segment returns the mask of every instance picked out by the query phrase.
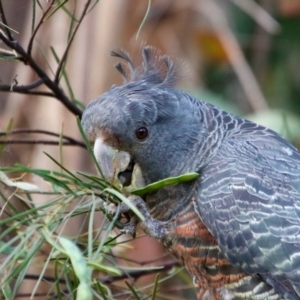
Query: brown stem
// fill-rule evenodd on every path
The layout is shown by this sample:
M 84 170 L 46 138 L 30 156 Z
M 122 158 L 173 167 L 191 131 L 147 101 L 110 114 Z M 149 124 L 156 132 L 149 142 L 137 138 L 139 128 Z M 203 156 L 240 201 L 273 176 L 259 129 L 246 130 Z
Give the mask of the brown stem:
M 65 140 L 65 142 L 73 143 L 75 145 L 82 146 L 80 147 L 86 148 L 85 144 L 71 137 L 53 132 L 45 130 L 37 129 L 16 129 L 8 132 L 1 132 L 0 130 L 0 137 L 3 136 L 7 137 L 6 136 L 18 134 L 43 134 L 60 138 L 60 137 Z
M 86 147 L 84 143 L 78 142 L 64 141 L 60 143 L 59 141 L 41 140 L 3 140 L 1 141 L 0 139 L 0 144 L 39 144 L 50 145 L 54 145 L 56 146 L 61 144 L 65 146 L 78 146 L 86 149 Z
M 25 85 L 19 86 L 15 84 L 7 85 L 0 85 L 0 91 L 7 91 L 24 92 L 29 92 L 30 90 L 35 88 L 43 84 L 44 83 L 42 79 L 39 79 L 34 82 L 28 85 Z
M 21 94 L 25 94 L 39 96 L 43 96 L 56 98 L 54 94 L 49 92 L 37 91 L 24 90 L 24 89 L 17 87 L 13 87 L 12 89 L 10 85 L 0 85 L 0 91 L 7 92 L 13 92 Z
M 176 266 L 179 266 L 178 262 L 174 261 L 170 261 L 172 262 L 165 263 L 160 270 L 156 269 L 144 270 L 146 269 L 140 270 L 136 270 L 124 273 L 120 275 L 109 275 L 98 279 L 98 281 L 102 283 L 103 284 L 108 284 L 117 281 L 129 278 L 137 279 L 143 276 L 170 270 L 171 269 Z
M 176 266 L 179 266 L 178 262 L 174 261 L 172 261 L 164 264 L 161 269 L 154 269 L 144 270 L 146 269 L 140 270 L 136 270 L 125 272 L 120 275 L 110 275 L 98 278 L 98 281 L 102 283 L 103 284 L 109 284 L 114 282 L 117 281 L 130 278 L 135 280 L 143 276 L 150 275 L 150 274 L 162 272 L 167 271 L 171 269 Z M 44 276 L 41 278 L 49 282 L 58 282 L 62 284 L 66 283 L 66 281 L 62 278 L 58 279 L 50 276 Z M 34 280 L 36 280 L 40 279 L 40 275 L 30 274 L 26 274 L 24 279 Z
M 60 61 L 57 69 L 56 72 L 54 80 L 54 83 L 58 84 L 61 71 L 65 62 L 70 48 L 76 34 L 81 24 L 86 13 L 91 2 L 91 0 L 87 0 L 77 25 L 74 30 L 69 40 L 66 48 Z
M 35 28 L 30 38 L 27 49 L 27 54 L 30 55 L 31 55 L 32 47 L 34 39 L 37 33 L 44 21 L 44 19 L 50 10 L 53 5 L 54 5 L 55 1 L 56 0 L 52 0 L 50 4 L 46 10 L 43 14 L 39 22 Z
M 53 93 L 54 97 L 58 99 L 66 108 L 76 116 L 82 117 L 82 111 L 72 102 L 71 102 L 59 85 L 52 81 L 45 72 L 21 46 L 17 41 L 11 41 L 0 31 L 0 39 L 9 47 L 14 50 L 20 55 L 24 58 L 24 63 L 29 65 L 40 78 L 44 83 Z

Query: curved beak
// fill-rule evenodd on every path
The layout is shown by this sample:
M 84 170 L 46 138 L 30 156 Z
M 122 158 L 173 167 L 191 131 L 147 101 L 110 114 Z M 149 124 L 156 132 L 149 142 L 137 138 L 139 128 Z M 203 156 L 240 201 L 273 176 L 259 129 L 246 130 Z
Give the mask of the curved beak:
M 126 192 L 130 192 L 132 190 L 145 186 L 141 170 L 138 164 L 134 163 L 131 157 L 127 152 L 123 151 L 119 151 L 105 144 L 101 138 L 97 138 L 95 142 L 94 149 L 94 154 L 99 164 L 102 171 L 102 174 L 105 180 L 113 184 L 117 188 Z

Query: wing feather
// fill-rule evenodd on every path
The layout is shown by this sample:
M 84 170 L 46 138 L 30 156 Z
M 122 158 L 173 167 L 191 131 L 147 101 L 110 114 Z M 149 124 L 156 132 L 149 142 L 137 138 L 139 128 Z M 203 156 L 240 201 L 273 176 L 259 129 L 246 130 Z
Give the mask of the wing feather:
M 218 241 L 221 250 L 231 263 L 238 265 L 247 273 L 254 274 L 262 274 L 279 289 L 283 287 L 294 295 L 300 296 L 300 153 L 292 146 L 282 138 L 271 131 L 265 130 L 252 135 L 230 138 L 222 144 L 218 152 L 201 174 L 202 181 L 196 205 L 196 210 L 202 220 Z M 290 291 L 292 286 L 294 291 Z

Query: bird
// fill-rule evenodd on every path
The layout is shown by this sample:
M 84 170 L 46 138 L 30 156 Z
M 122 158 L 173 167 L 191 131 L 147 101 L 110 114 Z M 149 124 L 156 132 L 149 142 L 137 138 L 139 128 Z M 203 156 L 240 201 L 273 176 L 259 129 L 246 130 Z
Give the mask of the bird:
M 141 50 L 141 63 L 136 64 L 127 52 L 121 49 L 112 51 L 111 55 L 121 60 L 115 67 L 124 79 L 123 85 L 114 85 L 98 98 L 87 105 L 81 120 L 82 127 L 88 139 L 94 143 L 94 152 L 106 179 L 118 182 L 119 186 L 129 186 L 131 181 L 140 179 L 144 186 L 169 178 L 196 171 L 199 176 L 191 181 L 165 186 L 155 191 L 151 191 L 142 196 L 126 195 L 142 214 L 145 220 L 139 222 L 146 234 L 159 241 L 192 276 L 197 299 L 227 300 L 258 299 L 276 300 L 281 299 L 295 300 L 300 299 L 300 153 L 295 147 L 280 135 L 270 129 L 229 113 L 195 97 L 175 87 L 179 77 L 175 60 L 150 46 L 144 46 Z M 121 212 L 131 211 L 129 207 L 122 202 Z

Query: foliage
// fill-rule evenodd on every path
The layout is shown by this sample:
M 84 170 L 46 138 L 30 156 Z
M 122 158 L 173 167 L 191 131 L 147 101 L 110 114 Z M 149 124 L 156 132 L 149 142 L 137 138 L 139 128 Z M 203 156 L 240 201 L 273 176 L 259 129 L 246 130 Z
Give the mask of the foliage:
M 59 167 L 60 171 L 33 168 L 19 164 L 8 167 L 2 167 L 0 171 L 0 181 L 3 185 L 1 196 L 3 204 L 1 212 L 3 217 L 0 222 L 1 298 L 9 299 L 28 296 L 32 298 L 41 296 L 50 299 L 115 299 L 127 297 L 137 299 L 156 298 L 159 283 L 176 274 L 176 262 L 168 263 L 160 267 L 135 267 L 122 256 L 116 257 L 114 249 L 126 249 L 128 240 L 118 241 L 119 236 L 112 232 L 113 227 L 122 227 L 116 216 L 104 218 L 100 227 L 94 229 L 94 220 L 99 217 L 99 211 L 103 211 L 103 201 L 111 202 L 128 201 L 124 196 L 99 177 L 81 172 L 73 172 L 49 155 L 44 153 Z M 13 30 L 6 21 L 5 12 L 0 0 L 0 39 L 9 49 L 0 49 L 0 58 L 10 61 L 22 62 L 25 66 L 31 68 L 40 78 L 31 84 L 20 86 L 15 79 L 10 85 L 1 84 L 1 91 L 44 96 L 56 98 L 72 113 L 80 118 L 84 105 L 75 98 L 65 67 L 71 45 L 83 19 L 94 8 L 98 1 L 86 0 L 78 18 L 75 10 L 68 9 L 67 1 L 52 0 L 45 8 L 37 1 L 33 1 L 32 34 L 25 50 L 12 35 Z M 54 47 L 51 47 L 51 52 L 58 65 L 53 77 L 48 75 L 33 57 L 33 43 L 41 26 L 61 10 L 70 16 L 70 23 L 68 41 L 63 55 L 59 58 Z M 61 148 L 70 145 L 86 148 L 93 159 L 97 170 L 101 175 L 101 171 L 93 154 L 92 148 L 83 133 L 78 119 L 79 128 L 86 144 L 64 135 L 44 130 L 12 129 L 12 124 L 8 124 L 6 132 L 1 133 L 3 145 L 16 143 L 57 145 Z M 160 279 L 157 275 L 154 283 L 148 287 L 136 287 L 134 280 L 145 275 L 173 269 L 167 277 Z M 23 140 L 9 139 L 16 134 L 41 134 L 58 138 L 58 140 Z M 85 220 L 80 231 L 74 236 L 65 236 L 64 229 L 77 220 L 82 215 Z M 32 178 L 33 176 L 41 178 L 48 183 L 48 189 L 42 188 L 35 184 L 24 181 L 24 177 Z M 21 287 L 29 280 L 35 280 L 35 285 L 29 296 L 19 292 Z M 127 288 L 115 285 L 115 281 L 127 279 Z M 40 285 L 45 282 L 49 284 L 46 290 L 40 291 Z M 38 9 L 42 10 L 42 16 L 37 22 L 36 13 Z M 67 93 L 60 87 L 62 78 L 66 84 Z M 37 206 L 37 197 L 43 204 Z M 50 91 L 37 89 L 41 87 Z M 137 215 L 140 213 L 133 207 Z
M 0 298 L 11 299 L 18 297 L 57 299 L 167 299 L 167 295 L 160 291 L 161 283 L 179 273 L 186 288 L 191 288 L 191 282 L 175 261 L 168 261 L 158 266 L 137 266 L 125 256 L 131 239 L 118 238 L 122 235 L 111 229 L 123 227 L 121 221 L 115 218 L 102 217 L 104 202 L 128 201 L 125 196 L 98 176 L 68 169 L 62 162 L 45 153 L 46 157 L 54 162 L 60 171 L 34 168 L 20 164 L 0 169 L 2 207 L 0 215 Z M 235 114 L 241 115 L 276 130 L 292 141 L 299 139 L 299 74 L 297 66 L 300 61 L 298 33 L 295 29 L 300 26 L 299 18 L 278 16 L 276 21 L 258 5 L 259 1 L 227 1 L 226 8 L 230 5 L 232 17 L 225 14 L 214 1 L 192 1 L 179 8 L 174 10 L 150 0 L 145 2 L 145 10 L 136 29 L 136 36 L 142 35 L 144 29 L 150 28 L 152 23 L 159 28 L 171 16 L 185 9 L 198 14 L 200 19 L 208 18 L 211 28 L 195 26 L 195 52 L 204 56 L 207 62 L 203 74 L 203 88 L 189 91 L 200 98 Z M 76 98 L 67 70 L 67 65 L 71 47 L 83 21 L 98 4 L 99 0 L 71 1 L 66 0 L 32 1 L 31 34 L 24 48 L 15 37 L 19 33 L 7 22 L 4 1 L 0 1 L 0 59 L 6 62 L 23 64 L 23 68 L 28 68 L 38 77 L 31 84 L 19 85 L 16 76 L 7 84 L 0 81 L 0 92 L 46 97 L 57 100 L 77 119 L 84 143 L 69 136 L 46 130 L 14 129 L 12 120 L 6 127 L 6 131 L 0 133 L 0 153 L 4 152 L 4 146 L 10 144 L 38 144 L 59 146 L 61 153 L 68 145 L 86 149 L 93 160 L 96 172 L 101 173 L 93 152 L 81 129 L 79 120 L 85 105 Z M 56 47 L 49 45 L 50 52 L 57 65 L 55 70 L 50 71 L 42 66 L 34 50 L 37 35 L 49 20 L 57 17 L 60 12 L 69 17 L 68 35 L 64 51 L 60 56 Z M 134 193 L 139 194 L 184 180 L 189 180 L 198 174 L 186 174 L 154 184 Z M 136 281 L 144 275 L 157 275 L 151 285 L 137 285 Z M 64 232 L 79 220 L 84 220 L 79 231 L 73 236 Z M 46 136 L 46 139 L 17 139 L 13 137 L 20 134 L 30 136 L 37 134 Z M 22 287 L 29 281 L 35 282 L 31 294 L 21 294 Z M 32 183 L 38 177 L 47 183 L 47 189 Z M 263 39 L 266 49 L 259 51 Z M 169 34 L 171 47 L 176 45 Z M 100 221 L 100 226 L 95 226 L 95 221 Z M 124 286 L 117 283 L 125 280 Z M 47 288 L 40 288 L 45 283 Z M 264 31 L 258 30 L 259 25 Z M 268 102 L 264 97 L 261 86 Z
M 45 296 L 52 298 L 66 296 L 78 299 L 90 299 L 94 296 L 99 299 L 111 299 L 112 295 L 108 284 L 115 280 L 129 277 L 130 272 L 134 272 L 137 277 L 164 269 L 164 267 L 130 268 L 120 265 L 112 253 L 112 249 L 117 246 L 122 247 L 123 242 L 116 242 L 117 236 L 113 236 L 111 231 L 114 226 L 119 226 L 115 216 L 111 221 L 104 220 L 99 228 L 94 229 L 94 221 L 97 211 L 103 210 L 103 201 L 118 202 L 120 201 L 107 182 L 96 176 L 86 174 L 79 172 L 74 173 L 68 170 L 53 158 L 48 156 L 61 168 L 61 172 L 30 168 L 22 165 L 6 168 L 1 168 L 0 179 L 2 183 L 9 187 L 15 187 L 7 198 L 2 192 L 6 214 L 10 216 L 0 222 L 0 228 L 8 228 L 1 233 L 0 240 L 15 232 L 15 236 L 8 241 L 0 243 L 0 254 L 4 256 L 0 269 L 0 274 L 5 274 L 2 278 L 2 292 L 6 299 L 13 299 L 18 294 L 18 290 L 27 276 L 28 269 L 32 266 L 40 270 L 40 275 L 35 277 L 36 281 L 36 288 L 32 292 L 31 297 L 34 297 L 40 282 L 45 280 L 53 284 Z M 29 173 L 37 175 L 49 183 L 49 189 L 43 190 L 36 185 L 19 180 L 11 180 L 2 172 L 11 172 L 21 174 Z M 87 231 L 77 235 L 65 237 L 63 233 L 63 228 L 79 215 L 86 215 L 87 225 Z M 122 291 L 123 295 L 132 293 L 136 299 L 142 299 L 146 296 L 143 291 L 135 288 L 127 281 L 128 291 Z M 37 195 L 42 196 L 51 195 L 51 199 L 47 201 L 44 205 L 36 206 L 33 199 Z M 24 204 L 25 210 L 20 211 L 9 201 L 12 195 Z M 51 246 L 48 255 L 43 255 L 43 249 L 46 245 Z M 158 277 L 154 284 L 152 295 L 157 293 Z M 46 275 L 48 270 L 53 270 L 53 278 Z M 15 281 L 14 286 L 10 284 Z

